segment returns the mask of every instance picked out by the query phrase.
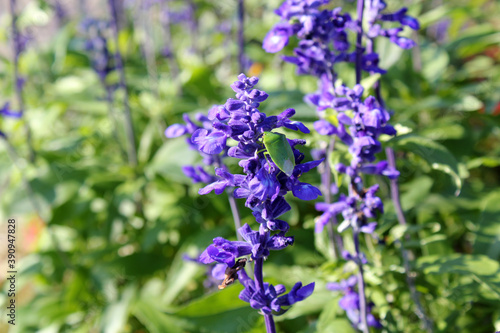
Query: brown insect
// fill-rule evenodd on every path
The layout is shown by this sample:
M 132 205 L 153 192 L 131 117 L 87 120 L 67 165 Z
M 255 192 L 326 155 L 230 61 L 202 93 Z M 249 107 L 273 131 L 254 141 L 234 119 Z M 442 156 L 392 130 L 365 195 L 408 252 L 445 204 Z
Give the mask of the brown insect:
M 223 289 L 232 284 L 238 278 L 237 273 L 239 271 L 245 267 L 247 261 L 246 257 L 242 259 L 238 259 L 235 264 L 235 265 L 231 267 L 227 267 L 225 271 L 225 275 L 224 279 L 220 285 L 218 287 L 219 289 Z

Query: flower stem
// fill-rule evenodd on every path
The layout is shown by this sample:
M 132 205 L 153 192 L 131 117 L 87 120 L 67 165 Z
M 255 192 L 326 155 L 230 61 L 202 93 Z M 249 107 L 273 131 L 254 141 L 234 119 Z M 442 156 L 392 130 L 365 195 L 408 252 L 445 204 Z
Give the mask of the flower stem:
M 25 113 L 25 107 L 23 97 L 23 80 L 19 74 L 19 57 L 22 51 L 21 48 L 21 36 L 18 29 L 17 25 L 16 0 L 10 0 L 11 25 L 12 33 L 12 41 L 14 57 L 13 61 L 14 73 L 14 84 L 17 102 L 17 106 L 21 112 Z M 33 146 L 32 133 L 26 118 L 24 120 L 24 129 L 26 137 L 26 140 L 29 152 L 29 156 L 28 160 L 32 163 L 34 162 L 36 157 L 34 148 Z
M 171 22 L 169 0 L 161 1 L 161 11 L 163 15 L 162 25 L 164 32 L 164 39 L 165 47 L 168 53 L 166 57 L 171 75 L 174 82 L 178 83 L 179 70 L 174 54 L 174 49 L 172 43 Z
M 357 0 L 357 25 L 358 25 L 356 45 L 356 64 L 355 68 L 356 76 L 356 82 L 358 85 L 361 81 L 362 71 L 361 67 L 363 52 L 364 54 L 364 49 L 362 44 L 363 36 L 363 20 L 364 4 L 364 0 Z
M 367 322 L 367 308 L 365 292 L 365 285 L 363 267 L 361 256 L 359 241 L 359 230 L 355 230 L 358 228 L 355 228 L 353 232 L 354 243 L 355 247 L 356 255 L 356 260 L 358 267 L 358 290 L 360 306 L 360 319 L 362 326 L 362 331 L 365 333 L 369 333 L 369 330 Z
M 244 63 L 244 9 L 245 11 L 244 4 L 244 0 L 238 0 L 238 55 L 239 71 L 240 73 L 244 73 L 245 68 Z
M 242 242 L 242 238 L 238 231 L 241 227 L 241 221 L 238 208 L 233 193 L 235 192 L 233 191 L 228 191 L 227 194 L 228 194 L 228 198 L 231 209 L 236 230 L 237 239 Z
M 273 317 L 273 315 L 264 315 L 266 327 L 267 333 L 276 333 L 276 329 Z
M 330 204 L 332 200 L 331 195 L 331 176 L 330 157 L 333 152 L 335 144 L 335 137 L 332 136 L 331 140 L 328 145 L 327 149 L 326 158 L 325 169 L 322 176 L 323 189 L 325 194 L 324 196 L 326 204 Z M 342 253 L 343 249 L 343 242 L 342 238 L 335 230 L 337 223 L 336 218 L 332 217 L 329 222 L 327 226 L 329 237 L 332 243 L 332 253 L 334 260 Z
M 263 271 L 263 263 L 264 259 L 262 257 L 255 260 L 254 273 L 254 277 L 256 292 L 260 292 L 264 294 Z M 276 333 L 276 330 L 274 320 L 272 314 L 264 314 L 265 321 L 266 327 L 266 333 Z M 260 234 L 264 233 L 269 232 L 260 227 Z
M 355 227 L 353 230 L 353 234 L 356 256 L 356 260 L 358 267 L 358 290 L 360 305 L 360 319 L 362 326 L 362 331 L 365 333 L 369 333 L 369 330 L 367 322 L 367 308 L 365 292 L 365 287 L 363 267 L 359 242 L 359 228 Z M 364 0 L 357 0 L 357 23 L 358 27 L 357 31 L 356 48 L 356 61 L 355 65 L 356 79 L 356 84 L 361 83 L 362 71 L 362 57 L 365 50 L 363 47 L 363 24 L 364 4 Z M 352 191 L 351 187 L 349 191 Z
M 101 86 L 105 89 L 106 93 L 106 99 L 108 106 L 108 114 L 110 122 L 111 122 L 113 139 L 115 140 L 119 148 L 122 157 L 126 162 L 127 157 L 127 153 L 120 138 L 117 123 L 117 119 L 116 115 L 114 111 L 113 100 L 113 95 L 110 87 L 106 84 L 105 79 L 101 77 Z
M 419 293 L 416 288 L 415 276 L 411 274 L 410 263 L 410 255 L 412 255 L 411 251 L 406 250 L 403 243 L 399 241 L 401 248 L 403 263 L 406 274 L 406 278 L 410 291 L 410 295 L 417 308 L 416 313 L 422 322 L 424 327 L 427 332 L 431 333 L 435 330 L 433 328 L 434 326 L 432 320 L 427 316 L 421 303 Z M 407 225 L 407 223 L 400 200 L 400 196 L 398 184 L 398 179 L 390 179 L 391 197 L 395 208 L 399 223 L 402 225 Z M 395 169 L 396 167 L 395 154 L 391 147 L 386 148 L 386 153 L 389 166 Z M 407 235 L 406 237 L 407 241 L 409 238 Z
M 129 102 L 129 98 L 127 88 L 122 56 L 119 47 L 118 11 L 117 10 L 115 0 L 109 0 L 108 2 L 112 18 L 111 23 L 114 35 L 115 45 L 116 49 L 114 54 L 116 65 L 120 78 L 120 85 L 124 92 L 124 97 L 123 101 L 125 120 L 125 131 L 129 143 L 128 148 L 128 156 L 129 162 L 133 167 L 137 166 L 137 155 L 135 141 L 135 135 Z

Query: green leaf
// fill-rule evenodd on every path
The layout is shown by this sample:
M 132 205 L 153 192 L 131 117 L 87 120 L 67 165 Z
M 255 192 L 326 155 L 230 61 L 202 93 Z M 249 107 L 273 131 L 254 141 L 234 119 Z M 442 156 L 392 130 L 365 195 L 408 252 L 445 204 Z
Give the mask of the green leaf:
M 482 200 L 483 205 L 481 211 L 481 215 L 478 222 L 479 226 L 475 234 L 474 247 L 474 253 L 483 254 L 487 255 L 491 258 L 496 260 L 500 259 L 500 204 L 499 206 L 500 198 L 500 191 L 496 191 L 491 193 Z
M 153 158 L 151 163 L 146 168 L 146 174 L 152 177 L 156 173 L 160 174 L 170 179 L 175 179 L 176 182 L 185 182 L 191 185 L 192 181 L 184 175 L 181 168 L 185 165 L 190 165 L 194 163 L 199 154 L 195 151 L 191 149 L 188 149 L 185 138 L 181 137 L 182 138 L 169 139 L 156 153 Z
M 259 320 L 261 316 L 258 311 L 250 307 L 248 303 L 244 302 L 238 298 L 238 296 L 243 287 L 237 284 L 213 293 L 193 301 L 185 307 L 175 313 L 176 317 L 185 319 L 199 328 L 196 332 L 230 333 L 237 332 L 246 332 L 251 330 L 257 325 L 261 325 L 261 321 Z
M 500 165 L 500 157 L 493 157 L 483 156 L 485 157 L 480 157 L 472 159 L 473 160 L 468 161 L 466 165 L 468 170 L 472 169 L 477 168 L 481 166 L 489 167 L 491 168 L 496 167 Z
M 395 144 L 395 150 L 405 150 L 420 156 L 434 169 L 441 171 L 449 175 L 452 179 L 456 187 L 456 191 L 455 195 L 459 195 L 462 185 L 462 181 L 459 175 L 458 167 L 458 163 L 455 158 L 444 146 L 429 139 L 410 134 L 403 136 L 397 137 L 390 141 Z
M 439 255 L 433 255 L 421 257 L 417 261 L 417 268 L 425 274 L 438 274 L 453 273 L 463 275 L 470 275 L 472 276 L 481 283 L 500 296 L 500 266 L 499 262 L 484 255 L 474 255 L 453 254 L 445 256 Z
M 266 132 L 263 138 L 263 142 L 272 160 L 278 167 L 282 171 L 287 175 L 290 176 L 292 175 L 295 165 L 295 158 L 291 147 L 285 135 L 278 133 Z
M 364 90 L 365 90 L 364 95 L 368 96 L 368 90 L 380 79 L 381 75 L 382 74 L 376 73 L 378 74 L 370 75 L 370 76 L 363 79 L 360 84 L 363 86 Z
M 243 288 L 243 286 L 239 284 L 235 284 L 222 290 L 218 290 L 214 292 L 193 301 L 183 308 L 176 312 L 176 315 L 186 317 L 208 316 L 218 314 L 227 311 L 235 309 L 249 307 L 247 303 L 238 298 L 240 292 Z
M 184 258 L 184 254 L 191 252 L 191 253 L 196 252 L 196 249 L 190 249 L 193 251 L 189 251 L 189 247 L 182 247 L 178 252 L 171 266 L 167 275 L 166 285 L 167 287 L 162 299 L 165 304 L 171 304 L 177 296 L 193 279 L 194 275 L 198 273 L 201 269 L 200 265 L 196 264 L 192 262 L 187 262 Z
M 128 317 L 130 304 L 134 296 L 135 292 L 135 287 L 131 284 L 122 294 L 120 299 L 112 303 L 107 306 L 103 315 L 101 327 L 103 333 L 117 333 L 122 331 L 126 323 Z
M 181 319 L 164 313 L 157 308 L 157 304 L 145 299 L 140 299 L 133 305 L 131 312 L 147 329 L 150 333 L 162 333 L 166 332 L 177 333 L 184 333 L 186 328 L 194 328 L 193 324 L 186 320 Z

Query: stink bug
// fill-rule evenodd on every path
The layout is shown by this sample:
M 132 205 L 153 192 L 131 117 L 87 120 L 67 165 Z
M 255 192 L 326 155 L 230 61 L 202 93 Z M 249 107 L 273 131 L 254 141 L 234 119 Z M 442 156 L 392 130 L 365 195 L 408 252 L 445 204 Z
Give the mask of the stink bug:
M 291 147 L 285 135 L 278 133 L 266 132 L 263 137 L 263 142 L 266 149 L 271 159 L 281 171 L 283 171 L 287 176 L 291 176 L 295 167 L 295 158 Z

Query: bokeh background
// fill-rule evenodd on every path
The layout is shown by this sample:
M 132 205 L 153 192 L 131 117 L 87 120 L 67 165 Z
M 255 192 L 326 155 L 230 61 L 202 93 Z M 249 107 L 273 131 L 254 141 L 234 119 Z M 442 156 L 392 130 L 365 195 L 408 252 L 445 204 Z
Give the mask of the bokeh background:
M 207 275 L 207 268 L 185 259 L 196 256 L 218 235 L 234 240 L 235 232 L 226 195 L 197 195 L 200 184 L 192 184 L 180 167 L 201 162 L 196 152 L 188 149 L 184 138 L 168 139 L 163 135 L 166 126 L 182 121 L 182 114 L 206 113 L 213 104 L 221 104 L 234 95 L 229 86 L 239 73 L 237 42 L 237 2 L 195 0 L 119 1 L 119 35 L 117 44 L 110 29 L 105 29 L 106 47 L 123 55 L 127 92 L 119 86 L 119 70 L 109 70 L 103 81 L 93 67 L 93 54 L 87 46 L 91 33 L 84 23 L 89 19 L 110 20 L 108 1 L 25 0 L 16 2 L 17 25 L 27 44 L 18 59 L 18 70 L 23 79 L 23 116 L 17 120 L 0 116 L 0 130 L 7 136 L 0 140 L 0 309 L 0 332 L 263 332 L 263 318 L 237 297 L 242 287 L 238 283 L 220 292 Z M 387 141 L 397 152 L 403 205 L 410 227 L 398 226 L 386 179 L 373 178 L 371 183 L 379 182 L 387 211 L 380 219 L 375 238 L 366 238 L 368 296 L 375 304 L 375 313 L 385 325 L 381 332 L 424 332 L 409 291 L 406 275 L 414 277 L 422 306 L 438 332 L 489 333 L 500 330 L 500 2 L 492 0 L 406 0 L 410 14 L 420 19 L 422 29 L 411 36 L 419 45 L 408 52 L 382 42 L 376 45 L 388 74 L 382 78 L 382 90 L 400 133 L 414 133 L 412 139 Z M 341 295 L 325 290 L 325 283 L 348 277 L 356 267 L 332 256 L 325 234 L 314 234 L 315 203 L 290 200 L 293 210 L 285 215 L 296 239 L 294 247 L 275 253 L 265 264 L 265 281 L 292 286 L 295 281 L 316 282 L 316 292 L 277 320 L 278 332 L 354 332 L 338 303 Z M 291 106 L 297 110 L 296 119 L 310 125 L 317 119 L 314 108 L 302 102 L 304 94 L 316 91 L 315 78 L 296 76 L 292 65 L 283 63 L 279 55 L 265 53 L 261 47 L 263 38 L 278 18 L 273 12 L 281 1 L 245 0 L 245 74 L 260 76 L 260 88 L 271 94 L 260 110 L 274 115 Z M 14 73 L 10 1 L 0 1 L 0 105 L 9 102 L 12 110 L 19 110 Z M 16 218 L 17 304 L 16 328 L 6 321 L 7 218 Z M 130 108 L 137 150 L 137 166 L 126 159 L 125 98 Z M 301 136 L 309 142 L 303 150 L 310 161 L 310 149 L 321 146 L 326 138 L 313 134 Z M 238 202 L 243 223 L 255 224 L 250 211 Z M 401 255 L 402 246 L 411 252 L 409 272 L 405 271 Z M 335 0 L 331 6 L 353 10 L 355 3 Z M 351 66 L 340 67 L 341 77 L 355 77 Z M 319 175 L 311 171 L 306 180 L 319 185 Z M 389 7 L 400 7 L 400 1 L 388 1 Z M 292 54 L 293 42 L 281 54 Z M 31 144 L 27 141 L 26 128 L 31 132 Z M 34 160 L 30 158 L 30 145 L 36 154 Z

